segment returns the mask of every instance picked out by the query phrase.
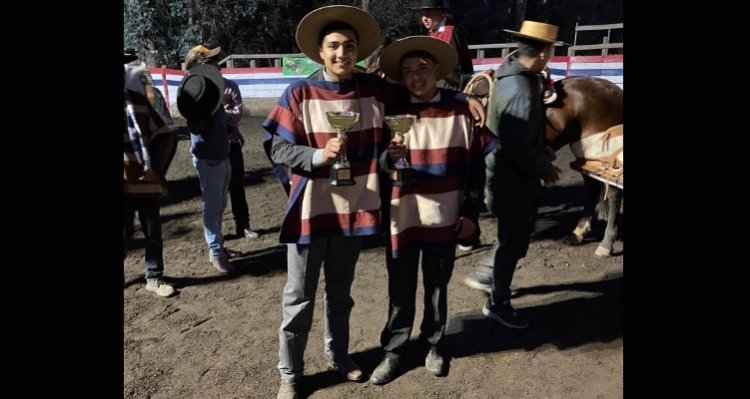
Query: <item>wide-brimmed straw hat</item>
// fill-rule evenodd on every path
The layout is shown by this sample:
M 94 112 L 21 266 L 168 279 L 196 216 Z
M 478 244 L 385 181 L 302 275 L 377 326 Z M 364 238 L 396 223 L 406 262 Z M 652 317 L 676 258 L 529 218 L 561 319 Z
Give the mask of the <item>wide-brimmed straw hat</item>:
M 203 120 L 207 119 L 217 111 L 222 102 L 225 86 L 223 78 L 218 69 L 214 66 L 203 64 L 199 64 L 190 69 L 182 80 L 178 89 L 177 98 L 177 105 L 180 112 L 187 120 Z
M 317 63 L 325 64 L 320 55 L 320 47 L 319 36 L 323 28 L 334 22 L 342 22 L 348 24 L 356 31 L 358 38 L 358 48 L 357 61 L 365 59 L 381 44 L 381 31 L 374 17 L 368 12 L 356 7 L 341 5 L 333 5 L 319 8 L 307 14 L 298 25 L 296 35 L 297 44 L 301 51 L 309 58 Z
M 557 38 L 559 28 L 554 25 L 528 20 L 523 20 L 520 31 L 514 31 L 506 29 L 502 30 L 516 36 L 526 38 L 548 43 L 563 45 L 570 45 L 562 41 L 558 41 Z
M 402 81 L 402 72 L 401 63 L 403 56 L 413 51 L 423 51 L 432 55 L 436 60 L 439 65 L 439 70 L 437 78 L 440 79 L 453 71 L 458 61 L 458 57 L 455 50 L 447 43 L 439 39 L 427 36 L 411 36 L 396 41 L 392 43 L 384 49 L 381 55 L 380 64 L 383 70 L 389 78 Z

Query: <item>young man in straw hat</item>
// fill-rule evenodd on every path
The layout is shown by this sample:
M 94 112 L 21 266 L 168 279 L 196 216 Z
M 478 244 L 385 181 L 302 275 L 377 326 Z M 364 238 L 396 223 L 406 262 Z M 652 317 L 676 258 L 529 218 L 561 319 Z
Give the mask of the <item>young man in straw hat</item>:
M 396 377 L 404 346 L 409 339 L 414 321 L 418 268 L 421 253 L 424 290 L 424 312 L 420 338 L 426 348 L 425 368 L 433 375 L 444 375 L 445 365 L 440 344 L 447 324 L 447 286 L 452 274 L 455 258 L 456 240 L 470 237 L 477 233 L 478 216 L 484 184 L 484 154 L 495 146 L 494 135 L 486 128 L 475 128 L 467 104 L 455 100 L 455 91 L 436 88 L 437 81 L 453 70 L 457 61 L 456 53 L 450 45 L 438 39 L 425 36 L 412 36 L 394 42 L 383 51 L 381 65 L 387 77 L 403 83 L 411 94 L 409 99 L 398 104 L 388 113 L 416 115 L 417 121 L 403 138 L 394 138 L 380 159 L 381 169 L 392 172 L 395 161 L 409 156 L 414 179 L 409 186 L 394 186 L 389 196 L 390 218 L 390 231 L 386 254 L 389 299 L 388 320 L 381 334 L 381 345 L 387 354 L 371 375 L 370 381 L 378 385 L 387 383 Z
M 510 285 L 518 260 L 526 255 L 537 212 L 537 203 L 541 190 L 540 181 L 550 184 L 557 182 L 559 169 L 553 166 L 545 150 L 545 114 L 543 100 L 544 79 L 541 73 L 551 58 L 557 40 L 558 26 L 527 20 L 522 23 L 520 31 L 504 30 L 516 37 L 519 49 L 503 61 L 496 74 L 497 80 L 488 110 L 488 126 L 499 137 L 499 147 L 486 158 L 487 166 L 485 203 L 490 211 L 497 217 L 497 248 L 494 259 L 491 293 L 483 309 L 485 316 L 507 327 L 517 329 L 527 328 L 529 323 L 516 312 L 510 303 Z
M 344 6 L 330 6 L 317 9 L 306 15 L 299 23 L 296 36 L 299 47 L 309 58 L 325 66 L 306 79 L 290 85 L 264 123 L 267 132 L 264 147 L 272 162 L 289 166 L 292 176 L 286 214 L 281 226 L 280 241 L 288 244 L 288 274 L 283 296 L 283 319 L 279 332 L 279 367 L 281 382 L 278 398 L 298 398 L 304 366 L 303 356 L 312 322 L 314 304 L 321 265 L 325 271 L 325 349 L 330 365 L 349 380 L 362 381 L 364 374 L 348 354 L 350 313 L 354 303 L 350 295 L 355 266 L 360 250 L 362 236 L 374 234 L 378 231 L 379 207 L 377 159 L 383 145 L 381 139 L 382 117 L 387 95 L 382 79 L 374 75 L 354 72 L 355 63 L 367 57 L 380 43 L 380 29 L 372 15 L 356 7 Z M 340 140 L 327 120 L 325 111 L 354 111 L 360 114 L 358 122 L 350 129 L 348 141 Z M 332 186 L 329 180 L 330 166 L 343 152 L 348 152 L 354 186 Z

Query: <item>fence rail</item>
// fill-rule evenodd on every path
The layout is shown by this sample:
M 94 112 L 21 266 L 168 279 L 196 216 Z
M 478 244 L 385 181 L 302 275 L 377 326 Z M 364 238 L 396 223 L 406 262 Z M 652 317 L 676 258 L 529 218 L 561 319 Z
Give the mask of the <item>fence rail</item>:
M 611 33 L 612 29 L 624 29 L 624 23 L 593 25 L 579 25 L 576 22 L 573 45 L 568 48 L 568 56 L 576 56 L 576 51 L 597 50 L 601 49 L 601 55 L 604 56 L 608 55 L 609 49 L 616 48 L 623 48 L 623 43 L 610 43 Z M 582 31 L 607 31 L 606 35 L 602 39 L 602 44 L 581 45 L 577 45 L 578 37 L 578 32 Z

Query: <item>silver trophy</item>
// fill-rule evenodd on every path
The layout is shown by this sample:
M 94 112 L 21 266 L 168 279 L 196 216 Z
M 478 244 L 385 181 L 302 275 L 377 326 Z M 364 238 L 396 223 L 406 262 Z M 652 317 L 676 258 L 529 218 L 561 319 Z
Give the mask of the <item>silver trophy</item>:
M 404 137 L 415 122 L 417 117 L 414 115 L 407 114 L 403 115 L 384 116 L 384 119 L 392 131 L 394 136 L 398 136 L 401 140 L 402 143 L 405 142 Z M 405 186 L 414 182 L 413 171 L 408 161 L 405 157 L 403 157 L 395 161 L 395 170 L 391 172 L 391 179 L 393 182 L 394 186 Z
M 350 163 L 347 158 L 347 148 L 345 143 L 343 148 L 336 162 L 331 167 L 331 172 L 330 177 L 331 181 L 331 185 L 338 186 L 345 186 L 354 185 L 355 181 L 352 178 Z M 325 113 L 331 126 L 338 132 L 337 137 L 346 142 L 347 136 L 346 132 L 358 122 L 360 114 L 358 112 L 348 111 L 339 112 L 329 111 Z

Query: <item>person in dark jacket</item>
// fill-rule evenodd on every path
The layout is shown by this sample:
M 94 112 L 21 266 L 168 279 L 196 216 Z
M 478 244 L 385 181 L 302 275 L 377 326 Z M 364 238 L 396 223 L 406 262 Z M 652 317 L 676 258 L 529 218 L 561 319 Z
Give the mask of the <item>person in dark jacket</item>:
M 552 55 L 558 32 L 558 26 L 527 20 L 522 23 L 520 31 L 504 30 L 517 38 L 519 50 L 506 58 L 497 70 L 497 80 L 488 110 L 488 127 L 499 137 L 499 147 L 486 157 L 485 205 L 497 219 L 497 248 L 495 252 L 491 293 L 483 309 L 485 316 L 509 328 L 524 329 L 530 324 L 515 311 L 510 302 L 510 285 L 518 260 L 526 255 L 537 212 L 537 203 L 541 190 L 541 180 L 550 185 L 559 179 L 559 169 L 553 166 L 545 150 L 545 114 L 543 100 L 543 77 L 541 73 Z

